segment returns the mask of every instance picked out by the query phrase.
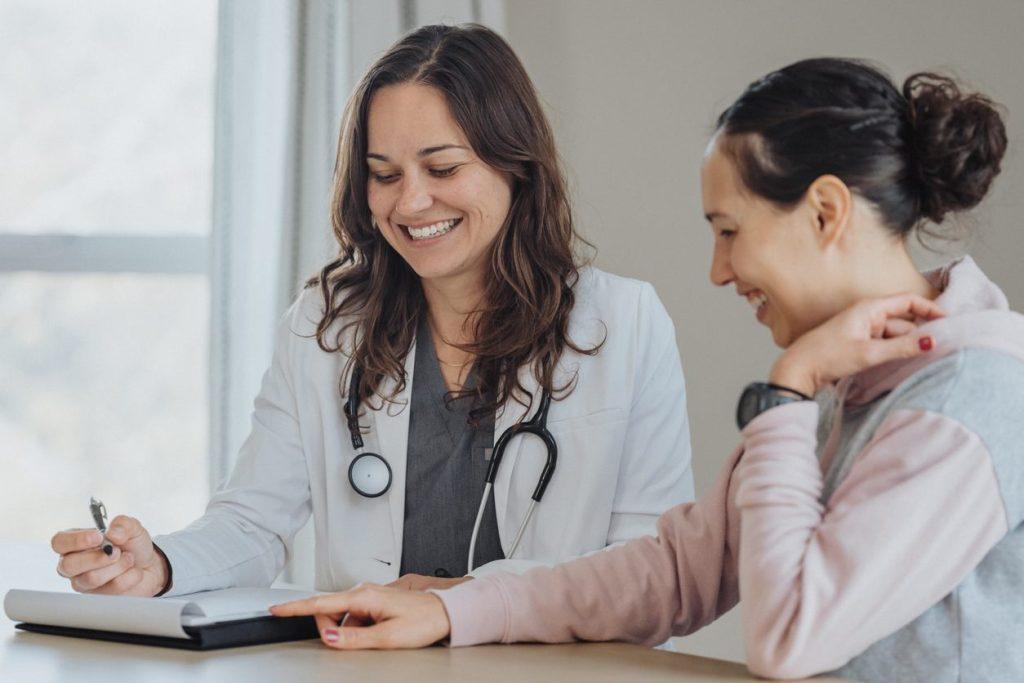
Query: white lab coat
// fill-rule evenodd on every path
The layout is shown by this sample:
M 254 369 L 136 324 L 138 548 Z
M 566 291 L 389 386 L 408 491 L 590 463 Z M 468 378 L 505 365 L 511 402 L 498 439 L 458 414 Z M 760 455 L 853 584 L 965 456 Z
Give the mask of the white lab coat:
M 346 474 L 354 453 L 344 418 L 341 375 L 347 358 L 321 351 L 312 335 L 323 308 L 318 289 L 305 289 L 282 321 L 272 362 L 255 402 L 252 432 L 243 445 L 232 475 L 210 502 L 205 515 L 184 530 L 154 539 L 170 560 L 173 576 L 172 595 L 225 587 L 270 585 L 285 564 L 293 537 L 313 513 L 316 539 L 315 564 L 316 588 L 341 591 L 361 582 L 386 583 L 398 578 L 402 550 L 410 392 L 415 353 L 410 351 L 404 365 L 409 380 L 397 403 L 375 411 L 364 404 L 367 449 L 385 456 L 394 472 L 390 490 L 379 498 L 367 499 L 354 492 Z M 514 557 L 485 564 L 473 572 L 477 576 L 499 570 L 521 572 L 534 566 L 564 561 L 638 536 L 656 533 L 656 518 L 668 508 L 694 498 L 683 376 L 672 323 L 651 285 L 588 268 L 582 271 L 570 320 L 570 337 L 584 348 L 604 339 L 602 350 L 592 357 L 566 351 L 559 365 L 558 387 L 577 372 L 575 391 L 550 405 L 548 426 L 558 445 L 557 468 Z M 535 437 L 521 436 L 509 443 L 494 486 L 496 518 L 502 546 L 506 554 L 525 513 L 546 456 L 542 442 Z M 495 419 L 495 439 L 512 424 L 533 414 L 511 400 Z M 541 395 L 530 372 L 520 374 L 536 405 Z M 466 493 L 477 500 L 483 491 L 475 488 Z

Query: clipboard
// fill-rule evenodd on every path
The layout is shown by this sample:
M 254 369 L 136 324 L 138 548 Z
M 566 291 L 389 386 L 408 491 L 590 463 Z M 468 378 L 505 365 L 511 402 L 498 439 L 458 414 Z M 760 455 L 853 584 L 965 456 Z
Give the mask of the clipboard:
M 9 590 L 4 599 L 4 610 L 17 629 L 30 632 L 190 650 L 207 650 L 319 638 L 319 631 L 312 616 L 274 617 L 267 612 L 269 605 L 309 597 L 316 594 L 304 591 L 258 588 L 230 588 L 170 598 L 149 598 L 22 590 Z
M 290 617 L 282 618 L 270 616 L 216 623 L 182 628 L 190 638 L 186 639 L 111 631 L 28 623 L 17 623 L 14 628 L 28 632 L 142 645 L 201 651 L 320 638 L 314 617 Z

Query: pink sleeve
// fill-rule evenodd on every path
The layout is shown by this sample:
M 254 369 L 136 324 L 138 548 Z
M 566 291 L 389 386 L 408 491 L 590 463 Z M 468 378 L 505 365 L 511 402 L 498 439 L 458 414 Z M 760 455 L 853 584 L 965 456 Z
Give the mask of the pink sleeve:
M 745 454 L 735 473 L 736 501 L 741 516 L 740 575 L 744 636 L 750 670 L 769 677 L 803 677 L 838 668 L 873 643 L 900 629 L 947 595 L 972 570 L 1007 531 L 1007 521 L 992 462 L 982 441 L 958 422 L 938 414 L 905 410 L 892 412 L 854 462 L 850 472 L 824 508 L 819 501 L 823 483 L 815 452 L 816 404 L 800 403 L 775 408 L 754 419 L 744 431 Z
M 711 492 L 699 501 L 676 506 L 660 516 L 657 536 L 647 536 L 555 567 L 534 569 L 522 575 L 498 574 L 473 580 L 435 594 L 444 602 L 452 627 L 450 642 L 454 647 L 489 642 L 549 642 L 622 640 L 655 645 L 670 637 L 695 631 L 732 607 L 738 599 L 736 553 L 738 546 L 738 512 L 726 502 L 733 498 L 729 487 L 739 450 L 731 455 Z

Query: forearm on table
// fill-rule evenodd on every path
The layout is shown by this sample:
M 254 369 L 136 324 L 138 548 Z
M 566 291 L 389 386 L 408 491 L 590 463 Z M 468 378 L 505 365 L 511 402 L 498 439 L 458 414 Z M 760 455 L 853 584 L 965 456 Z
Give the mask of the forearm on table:
M 455 646 L 492 642 L 565 642 L 575 640 L 623 640 L 655 645 L 673 635 L 685 634 L 703 626 L 734 605 L 738 597 L 728 531 L 727 494 L 732 467 L 738 454 L 734 452 L 710 495 L 697 502 L 677 506 L 660 517 L 657 536 L 648 536 L 553 567 L 536 568 L 520 576 L 502 573 L 473 581 L 436 593 L 445 605 L 451 624 L 451 644 Z

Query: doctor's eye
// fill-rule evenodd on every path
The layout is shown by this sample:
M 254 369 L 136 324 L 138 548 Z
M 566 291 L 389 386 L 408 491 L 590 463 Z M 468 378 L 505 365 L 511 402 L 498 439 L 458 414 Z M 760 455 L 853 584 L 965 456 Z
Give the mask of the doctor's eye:
M 387 174 L 371 173 L 372 179 L 378 182 L 383 184 L 387 184 L 391 183 L 395 181 L 399 178 L 399 174 Z
M 736 230 L 724 229 L 719 231 L 718 235 L 724 239 L 730 239 L 735 236 Z
M 444 168 L 434 168 L 430 170 L 431 175 L 438 177 L 447 177 L 453 175 L 460 165 L 459 164 Z

